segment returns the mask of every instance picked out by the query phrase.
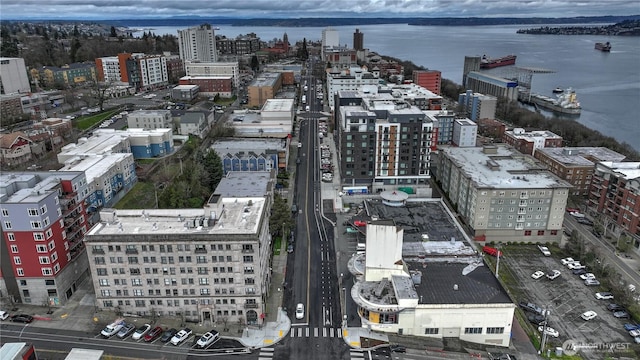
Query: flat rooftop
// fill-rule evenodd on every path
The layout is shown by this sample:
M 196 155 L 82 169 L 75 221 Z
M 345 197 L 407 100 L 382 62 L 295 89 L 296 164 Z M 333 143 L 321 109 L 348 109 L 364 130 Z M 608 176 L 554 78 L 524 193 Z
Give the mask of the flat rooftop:
M 228 153 L 235 154 L 239 152 L 245 152 L 266 153 L 274 151 L 285 150 L 286 148 L 286 142 L 281 139 L 271 138 L 219 138 L 211 146 L 219 155 Z
M 561 148 L 542 148 L 535 151 L 545 154 L 551 158 L 566 165 L 581 166 L 593 166 L 593 164 L 599 161 L 606 161 L 619 162 L 625 159 L 626 156 L 604 147 L 565 147 Z
M 281 73 L 271 73 L 267 72 L 265 73 L 260 73 L 260 75 L 253 80 L 249 85 L 249 87 L 260 87 L 273 86 L 281 75 Z
M 284 111 L 288 111 L 288 112 L 292 111 L 294 103 L 294 99 L 287 99 L 284 98 L 280 99 L 267 99 L 261 110 L 263 112 L 268 112 L 277 111 L 279 112 Z
M 220 182 L 213 193 L 212 198 L 216 196 L 227 197 L 247 198 L 252 197 L 258 197 L 267 195 L 270 190 L 271 172 L 267 171 L 253 171 L 249 172 L 235 171 L 230 171 Z
M 255 197 L 253 198 L 225 198 L 220 201 L 221 208 L 210 210 L 206 208 L 198 209 L 161 209 L 127 210 L 104 209 L 100 211 L 101 222 L 95 225 L 87 234 L 92 235 L 123 236 L 140 234 L 145 235 L 200 234 L 204 235 L 243 234 L 257 234 L 264 209 L 265 203 L 265 197 Z M 207 221 L 216 218 L 215 222 Z
M 98 178 L 108 172 L 114 165 L 123 161 L 128 157 L 130 157 L 133 164 L 133 155 L 130 153 L 111 153 L 113 154 L 95 155 L 95 154 L 84 157 L 81 156 L 65 161 L 65 166 L 58 171 L 81 171 L 85 173 L 87 181 L 90 185 L 94 179 Z M 123 172 L 126 169 L 122 169 Z
M 571 188 L 572 185 L 549 172 L 533 158 L 522 154 L 509 147 L 503 146 L 493 146 L 494 153 L 485 153 L 481 147 L 460 148 L 456 147 L 441 147 L 442 155 L 450 159 L 466 177 L 472 180 L 477 188 L 512 189 L 531 188 L 535 189 L 548 188 Z
M 602 164 L 617 173 L 623 174 L 626 180 L 636 179 L 640 178 L 640 162 L 609 162 L 603 161 Z
M 420 272 L 420 282 L 415 288 L 420 300 L 419 304 L 483 304 L 512 303 L 511 299 L 490 270 L 479 261 L 476 267 L 472 264 L 441 262 L 434 263 L 412 262 L 407 262 L 408 267 L 411 272 Z

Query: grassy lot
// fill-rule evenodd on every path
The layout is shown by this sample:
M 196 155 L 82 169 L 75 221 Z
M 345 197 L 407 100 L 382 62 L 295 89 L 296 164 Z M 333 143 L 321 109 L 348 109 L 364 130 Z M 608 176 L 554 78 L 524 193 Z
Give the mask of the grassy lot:
M 105 120 L 120 112 L 120 109 L 114 109 L 112 110 L 106 111 L 95 115 L 83 116 L 74 120 L 74 126 L 80 130 L 84 130 L 88 129 Z
M 282 240 L 280 237 L 276 237 L 274 241 L 273 248 L 273 254 L 276 255 L 280 255 L 282 244 Z
M 148 182 L 138 182 L 115 206 L 116 209 L 151 209 L 155 208 L 155 191 L 154 193 L 155 184 Z

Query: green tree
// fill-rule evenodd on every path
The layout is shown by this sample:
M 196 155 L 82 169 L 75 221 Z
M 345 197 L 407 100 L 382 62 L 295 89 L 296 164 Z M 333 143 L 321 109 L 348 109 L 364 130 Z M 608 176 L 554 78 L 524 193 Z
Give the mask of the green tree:
M 110 31 L 110 37 L 117 37 L 117 33 L 115 27 L 113 26 L 111 26 Z
M 214 191 L 218 185 L 223 176 L 222 162 L 220 158 L 216 152 L 212 150 L 207 151 L 202 160 L 202 163 L 205 171 L 206 187 L 210 192 Z
M 288 231 L 293 229 L 294 223 L 289 204 L 287 204 L 285 199 L 278 194 L 274 194 L 274 202 L 272 206 L 271 213 L 269 220 L 270 232 L 275 235 L 286 237 Z
M 258 71 L 260 66 L 259 65 L 259 61 L 256 55 L 253 55 L 251 59 L 251 69 L 256 72 Z

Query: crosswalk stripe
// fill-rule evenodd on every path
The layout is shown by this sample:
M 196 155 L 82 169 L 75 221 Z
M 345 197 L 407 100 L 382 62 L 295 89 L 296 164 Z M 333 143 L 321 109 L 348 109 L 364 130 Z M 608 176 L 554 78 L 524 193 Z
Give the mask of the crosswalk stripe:
M 318 332 L 319 332 L 318 328 L 314 328 L 313 334 L 315 334 L 312 336 L 317 337 L 318 337 Z
M 305 331 L 306 337 L 309 337 L 310 331 L 310 329 L 308 328 L 304 329 L 307 331 Z
M 302 337 L 303 335 L 303 328 L 298 328 L 298 337 Z
M 300 327 L 295 328 L 291 328 L 289 333 L 289 337 L 293 338 L 300 337 L 334 337 L 343 338 L 343 334 L 342 329 L 338 329 L 330 327 L 314 328 L 306 327 L 307 328 Z M 264 348 L 267 349 L 274 349 L 272 348 Z M 275 351 L 273 350 L 266 350 L 269 351 Z
M 350 355 L 352 359 L 355 358 L 364 358 L 364 354 L 360 352 L 355 352 L 357 353 L 351 352 Z
M 330 328 L 330 337 L 334 337 L 334 333 L 335 329 L 334 328 Z
M 258 360 L 272 360 L 272 359 L 271 355 L 270 357 L 258 357 Z
M 323 332 L 322 330 L 322 335 L 323 337 L 327 337 L 327 328 L 322 328 Z
M 338 338 L 342 338 L 342 330 L 338 330 L 340 331 L 337 331 L 337 336 Z
M 266 347 L 268 348 L 261 348 L 261 350 L 259 351 L 264 352 L 274 352 L 275 349 L 274 348 L 270 348 Z

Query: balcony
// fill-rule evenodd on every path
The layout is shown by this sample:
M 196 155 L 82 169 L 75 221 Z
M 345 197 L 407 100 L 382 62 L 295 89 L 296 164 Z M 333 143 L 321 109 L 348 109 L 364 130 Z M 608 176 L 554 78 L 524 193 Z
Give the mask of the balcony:
M 93 248 L 92 250 L 92 254 L 105 254 L 105 253 L 104 249 L 99 249 Z
M 254 249 L 250 248 L 252 249 L 242 249 L 242 253 L 254 253 Z
M 196 248 L 195 251 L 196 254 L 206 254 L 207 252 L 206 248 L 202 247 L 200 248 Z

